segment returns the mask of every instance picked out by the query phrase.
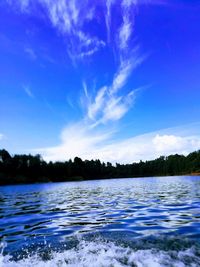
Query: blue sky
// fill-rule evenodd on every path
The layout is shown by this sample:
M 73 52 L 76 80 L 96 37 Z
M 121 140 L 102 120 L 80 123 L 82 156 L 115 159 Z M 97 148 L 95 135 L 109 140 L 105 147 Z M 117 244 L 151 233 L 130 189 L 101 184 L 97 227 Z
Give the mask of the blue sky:
M 149 159 L 173 153 L 186 154 L 194 150 L 200 149 L 200 40 L 200 1 L 140 0 L 68 0 L 6 0 L 0 2 L 0 146 L 7 149 L 12 153 L 39 153 L 47 160 L 65 160 L 78 156 L 84 159 L 99 158 L 104 161 L 119 162 L 130 162 Z

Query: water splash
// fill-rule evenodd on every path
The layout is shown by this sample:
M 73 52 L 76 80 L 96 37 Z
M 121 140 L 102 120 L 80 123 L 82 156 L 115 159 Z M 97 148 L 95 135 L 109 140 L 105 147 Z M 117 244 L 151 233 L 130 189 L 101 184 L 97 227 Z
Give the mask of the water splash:
M 194 246 L 188 249 L 184 249 L 179 251 L 171 250 L 167 251 L 154 249 L 141 249 L 137 250 L 127 246 L 122 246 L 109 241 L 92 241 L 92 242 L 81 240 L 77 247 L 60 252 L 52 251 L 48 259 L 44 260 L 37 252 L 34 255 L 26 257 L 18 261 L 14 261 L 11 256 L 0 256 L 0 267 L 22 267 L 24 266 L 29 267 L 42 266 L 51 267 L 56 266 L 63 267 L 61 266 L 76 267 L 76 266 L 83 267 L 91 267 L 95 265 L 97 267 L 113 267 L 111 266 L 120 267 L 128 266 L 141 267 L 166 267 L 170 266 L 185 267 L 198 267 L 200 260 L 200 252 L 197 247 Z

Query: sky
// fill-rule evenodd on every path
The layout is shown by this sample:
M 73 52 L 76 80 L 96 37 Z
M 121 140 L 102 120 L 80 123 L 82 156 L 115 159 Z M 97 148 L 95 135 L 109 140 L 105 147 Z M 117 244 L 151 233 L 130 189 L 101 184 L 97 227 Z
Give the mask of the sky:
M 77 156 L 83 159 L 99 159 L 104 162 L 121 163 L 128 163 L 151 159 L 176 153 L 185 155 L 200 148 L 200 1 L 173 0 L 5 0 L 0 2 L 0 148 L 5 148 L 12 154 L 41 154 L 46 161 L 64 161 Z

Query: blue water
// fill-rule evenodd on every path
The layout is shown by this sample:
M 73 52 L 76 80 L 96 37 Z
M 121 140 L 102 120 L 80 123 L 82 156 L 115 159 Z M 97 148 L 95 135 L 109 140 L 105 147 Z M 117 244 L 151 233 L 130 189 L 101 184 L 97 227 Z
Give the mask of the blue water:
M 102 180 L 49 184 L 41 184 L 0 187 L 0 235 L 1 241 L 0 266 L 91 266 L 141 266 L 181 266 L 200 266 L 200 177 L 177 177 L 147 178 Z

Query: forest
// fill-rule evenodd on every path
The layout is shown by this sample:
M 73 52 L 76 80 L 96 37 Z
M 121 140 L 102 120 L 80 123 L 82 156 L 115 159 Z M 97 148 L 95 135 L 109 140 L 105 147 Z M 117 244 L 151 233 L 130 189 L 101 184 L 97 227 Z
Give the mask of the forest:
M 162 176 L 168 176 L 190 174 L 196 174 L 200 173 L 200 150 L 193 152 L 186 156 L 177 154 L 168 156 L 161 156 L 155 160 L 141 161 L 137 163 L 125 164 L 121 164 L 117 163 L 114 165 L 109 162 L 102 162 L 99 160 L 83 160 L 79 157 L 75 157 L 74 160 L 70 160 L 63 162 L 45 162 L 40 155 L 11 155 L 4 148 L 0 152 L 0 185 L 36 183 L 47 182 L 59 182 L 85 180 L 115 178 Z

